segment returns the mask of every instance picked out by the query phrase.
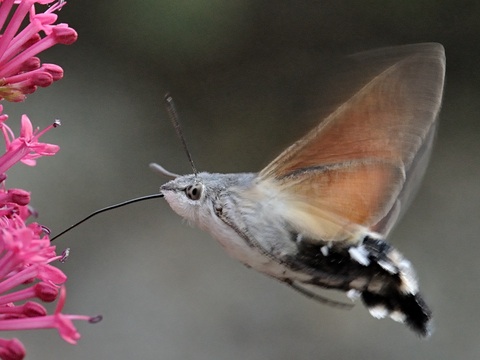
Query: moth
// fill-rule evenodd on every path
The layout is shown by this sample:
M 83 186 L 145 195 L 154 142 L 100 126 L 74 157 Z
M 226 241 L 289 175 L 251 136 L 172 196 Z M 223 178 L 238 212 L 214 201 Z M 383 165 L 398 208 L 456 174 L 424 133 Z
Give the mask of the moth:
M 400 252 L 386 241 L 387 236 L 408 205 L 423 175 L 431 150 L 441 104 L 445 71 L 445 54 L 441 44 L 429 43 L 376 50 L 375 57 L 384 52 L 392 60 L 360 88 L 356 94 L 320 122 L 313 130 L 289 147 L 258 173 L 223 174 L 202 172 L 181 176 L 168 172 L 155 163 L 151 166 L 175 178 L 160 187 L 160 193 L 177 214 L 211 234 L 223 247 L 227 253 L 247 266 L 278 280 L 309 297 L 329 303 L 311 289 L 317 287 L 344 291 L 351 299 L 360 298 L 375 318 L 389 317 L 405 324 L 422 336 L 430 335 L 431 312 L 422 298 L 412 265 Z

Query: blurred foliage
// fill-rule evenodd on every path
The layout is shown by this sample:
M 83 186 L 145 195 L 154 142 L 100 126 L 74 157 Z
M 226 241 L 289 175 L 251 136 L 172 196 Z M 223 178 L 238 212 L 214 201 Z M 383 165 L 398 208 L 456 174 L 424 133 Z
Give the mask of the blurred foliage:
M 146 0 L 134 2 L 119 0 L 113 5 L 109 2 L 90 2 L 87 7 L 84 2 L 71 2 L 65 10 L 72 18 L 70 22 L 75 24 L 85 41 L 93 41 L 110 51 L 114 51 L 143 62 L 152 59 L 164 66 L 168 65 L 168 71 L 201 68 L 210 64 L 226 63 L 230 61 L 239 62 L 238 58 L 249 58 L 268 55 L 273 56 L 278 53 L 295 50 L 300 51 L 365 50 L 365 48 L 425 41 L 440 41 L 448 48 L 452 47 L 478 52 L 478 46 L 472 48 L 476 36 L 480 31 L 480 5 L 479 1 L 429 0 L 386 1 L 380 0 L 352 1 L 332 1 L 204 0 Z M 76 20 L 82 12 L 89 20 L 86 24 Z
M 321 1 L 215 0 L 146 0 L 134 2 L 119 0 L 114 3 L 108 2 L 70 2 L 61 17 L 76 26 L 81 35 L 78 46 L 91 46 L 102 55 L 119 57 L 181 98 L 189 99 L 195 112 L 207 108 L 211 99 L 220 96 L 215 106 L 222 106 L 223 101 L 234 102 L 240 86 L 249 87 L 252 95 L 248 102 L 255 98 L 261 77 L 280 77 L 287 72 L 293 73 L 297 69 L 314 67 L 318 58 L 324 55 L 349 54 L 371 48 L 409 43 L 434 41 L 442 43 L 447 48 L 448 62 L 448 73 L 465 77 L 476 86 L 480 83 L 480 67 L 476 65 L 480 52 L 480 46 L 476 45 L 480 31 L 480 2 L 445 0 L 440 2 L 431 0 L 384 1 L 380 0 L 352 1 Z M 280 79 L 275 86 L 287 84 Z M 268 99 L 260 98 L 261 102 L 268 103 Z M 233 96 L 225 96 L 234 91 Z

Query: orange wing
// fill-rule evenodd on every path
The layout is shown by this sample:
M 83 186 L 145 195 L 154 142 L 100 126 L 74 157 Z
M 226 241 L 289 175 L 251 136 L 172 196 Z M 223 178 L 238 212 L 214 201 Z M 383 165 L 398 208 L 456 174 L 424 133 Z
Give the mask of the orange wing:
M 348 101 L 341 106 L 304 137 L 288 148 L 261 172 L 259 179 L 277 187 L 288 207 L 284 208 L 285 218 L 300 230 L 306 227 L 314 238 L 331 241 L 351 238 L 355 231 L 355 224 L 385 233 L 390 229 L 398 214 L 401 201 L 411 195 L 410 188 L 415 188 L 420 179 L 410 180 L 410 175 L 422 173 L 418 165 L 424 166 L 429 153 L 434 126 L 441 104 L 445 66 L 444 48 L 438 44 L 421 44 L 377 51 L 372 55 L 368 53 L 362 57 L 376 56 L 380 53 L 393 53 L 395 60 Z

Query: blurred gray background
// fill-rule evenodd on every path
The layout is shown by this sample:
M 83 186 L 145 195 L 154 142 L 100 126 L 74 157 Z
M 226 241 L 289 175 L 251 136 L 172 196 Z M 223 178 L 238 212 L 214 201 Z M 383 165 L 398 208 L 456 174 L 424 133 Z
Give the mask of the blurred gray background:
M 43 60 L 60 64 L 65 70 L 65 79 L 30 96 L 24 104 L 6 104 L 11 124 L 18 123 L 22 113 L 27 113 L 35 124 L 43 127 L 60 117 L 64 126 L 48 134 L 46 139 L 62 147 L 57 157 L 40 159 L 37 167 L 18 166 L 10 174 L 7 185 L 32 190 L 32 203 L 40 214 L 39 221 L 56 233 L 96 209 L 137 196 L 156 192 L 164 180 L 148 170 L 148 163 L 155 161 L 180 174 L 192 172 L 163 108 L 162 99 L 167 90 L 174 94 L 189 145 L 199 170 L 214 172 L 259 171 L 280 151 L 312 127 L 305 99 L 315 81 L 319 99 L 318 108 L 327 109 L 339 95 L 349 94 L 348 81 L 335 81 L 337 60 L 347 54 L 378 47 L 429 41 L 442 42 L 447 52 L 447 78 L 440 128 L 431 163 L 417 198 L 389 240 L 414 263 L 425 297 L 434 311 L 436 331 L 429 340 L 421 340 L 403 326 L 390 320 L 374 320 L 360 303 L 349 312 L 320 305 L 230 259 L 211 237 L 187 225 L 161 199 L 140 203 L 99 216 L 57 241 L 58 248 L 71 247 L 71 258 L 62 268 L 69 275 L 66 312 L 104 315 L 104 321 L 95 325 L 77 323 L 83 337 L 76 347 L 64 343 L 53 330 L 15 333 L 26 345 L 29 359 L 448 359 L 480 359 L 479 305 L 480 163 L 480 76 L 479 65 L 480 3 L 476 1 L 321 1 L 204 0 L 71 1 L 59 15 L 80 33 L 78 42 L 71 47 L 57 47 L 42 55 Z

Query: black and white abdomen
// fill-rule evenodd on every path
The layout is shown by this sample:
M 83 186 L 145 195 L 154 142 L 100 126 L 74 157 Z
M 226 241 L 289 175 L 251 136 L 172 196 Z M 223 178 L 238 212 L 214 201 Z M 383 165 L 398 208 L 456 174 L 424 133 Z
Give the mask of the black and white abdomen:
M 377 318 L 391 317 L 393 320 L 405 323 L 421 335 L 428 335 L 430 331 L 431 312 L 420 295 L 415 273 L 410 262 L 398 251 L 376 234 L 366 235 L 361 243 L 355 246 L 348 246 L 338 244 L 331 246 L 325 243 L 302 241 L 297 242 L 298 246 L 298 253 L 288 259 L 288 263 L 294 269 L 311 273 L 312 277 L 306 284 L 345 291 L 350 298 L 360 298 L 370 311 L 371 315 Z

